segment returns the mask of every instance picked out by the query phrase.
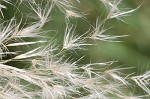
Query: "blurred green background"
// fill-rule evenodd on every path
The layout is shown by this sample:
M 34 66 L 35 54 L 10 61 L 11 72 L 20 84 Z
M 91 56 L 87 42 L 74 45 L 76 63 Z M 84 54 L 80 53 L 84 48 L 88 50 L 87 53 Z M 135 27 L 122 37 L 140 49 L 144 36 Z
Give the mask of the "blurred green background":
M 123 1 L 120 7 L 126 8 L 130 8 L 134 9 L 141 5 L 141 7 L 137 10 L 128 16 L 127 16 L 122 19 L 126 22 L 124 23 L 115 19 L 111 20 L 108 24 L 108 26 L 113 27 L 109 32 L 111 32 L 108 34 L 117 35 L 130 35 L 126 37 L 118 40 L 124 41 L 119 43 L 114 43 L 98 41 L 97 44 L 99 45 L 92 47 L 89 48 L 92 50 L 87 50 L 79 53 L 82 55 L 86 54 L 87 60 L 83 60 L 82 62 L 87 63 L 90 61 L 97 62 L 102 62 L 111 60 L 115 60 L 119 61 L 119 64 L 123 64 L 123 66 L 129 66 L 134 67 L 138 70 L 137 73 L 141 73 L 147 70 L 150 70 L 150 17 L 150 1 L 148 0 L 123 0 Z M 93 25 L 94 25 L 97 17 L 102 17 L 105 13 L 104 6 L 98 1 L 100 0 L 81 0 L 80 4 L 76 3 L 75 4 L 79 10 L 79 11 L 83 11 L 86 15 L 87 19 L 85 19 L 89 22 L 87 22 L 86 23 L 84 19 L 71 19 L 71 22 L 76 24 L 76 32 L 81 34 L 85 32 L 89 29 L 89 25 L 86 25 L 89 23 Z M 64 16 L 57 8 L 54 8 L 53 12 L 52 10 L 51 20 L 52 21 L 48 22 L 44 28 L 46 30 L 52 29 L 57 31 L 57 35 L 53 32 L 54 33 L 49 33 L 48 36 L 53 36 L 58 37 L 58 38 L 61 44 L 62 42 L 62 37 L 64 34 L 65 25 Z M 3 10 L 5 17 L 4 19 L 7 20 L 9 19 L 15 15 L 17 19 L 23 19 L 27 23 L 31 21 L 30 18 L 27 19 L 26 16 L 29 17 L 31 12 L 28 11 L 32 11 L 25 5 L 26 4 L 20 5 L 18 9 L 14 5 L 4 4 L 8 7 L 5 11 L 3 8 Z M 18 1 L 17 0 L 13 0 L 14 4 Z
M 74 54 L 71 56 L 77 59 L 82 56 L 82 55 L 86 57 L 86 58 L 81 61 L 81 63 L 98 62 L 104 62 L 113 60 L 118 61 L 118 66 L 125 67 L 135 67 L 134 71 L 138 74 L 140 74 L 146 71 L 146 70 L 150 70 L 150 17 L 150 0 L 123 0 L 123 1 L 120 7 L 127 8 L 135 9 L 139 7 L 140 6 L 141 7 L 128 16 L 127 16 L 122 19 L 126 22 L 124 23 L 116 19 L 114 19 L 108 22 L 108 26 L 113 27 L 109 32 L 108 34 L 117 35 L 130 35 L 126 37 L 118 40 L 123 41 L 121 42 L 116 43 L 114 42 L 109 42 L 97 41 L 98 46 L 89 46 L 90 50 L 88 50 L 80 51 L 76 53 L 72 52 Z M 83 11 L 86 15 L 86 19 L 75 19 L 73 18 L 69 20 L 73 23 L 76 24 L 76 32 L 80 34 L 82 34 L 88 30 L 90 26 L 89 23 L 93 25 L 94 25 L 97 17 L 103 17 L 105 14 L 104 5 L 103 5 L 98 1 L 100 0 L 81 0 L 80 4 L 76 2 L 74 2 L 79 11 Z M 50 37 L 54 37 L 53 36 L 57 37 L 58 41 L 62 44 L 63 37 L 66 23 L 65 24 L 64 18 L 65 16 L 55 7 L 52 12 L 51 19 L 51 21 L 47 23 L 45 27 L 43 28 L 46 30 L 55 30 L 55 31 L 46 34 Z M 9 8 L 5 9 L 2 9 L 5 16 L 4 20 L 8 20 L 15 15 L 18 20 L 22 18 L 24 22 L 28 23 L 34 21 L 29 18 L 25 18 L 27 17 L 31 17 L 30 13 L 32 13 L 30 8 L 29 8 L 24 4 L 20 5 L 18 8 L 13 5 L 8 4 L 4 4 Z M 19 0 L 14 0 L 14 5 Z M 81 54 L 76 54 L 79 53 Z
M 111 34 L 114 35 L 128 35 L 130 36 L 120 39 L 124 42 L 117 43 L 111 42 L 113 43 L 107 42 L 98 42 L 98 46 L 97 47 L 93 47 L 88 53 L 89 57 L 88 59 L 96 62 L 97 61 L 115 60 L 119 61 L 119 65 L 124 65 L 120 67 L 135 67 L 136 71 L 134 70 L 137 74 L 140 74 L 148 70 L 150 70 L 150 26 L 150 1 L 148 0 L 123 0 L 121 7 L 129 8 L 134 9 L 140 6 L 140 8 L 128 16 L 127 16 L 122 19 L 126 22 L 124 23 L 118 20 L 114 19 L 110 21 L 108 26 L 113 26 L 113 27 L 110 31 Z M 93 22 L 97 19 L 94 19 L 98 16 L 102 16 L 104 12 L 101 10 L 103 9 L 96 0 L 88 0 L 90 2 L 86 2 L 88 1 L 86 0 L 80 0 L 84 2 L 85 6 L 82 6 L 82 9 L 91 9 L 87 19 Z

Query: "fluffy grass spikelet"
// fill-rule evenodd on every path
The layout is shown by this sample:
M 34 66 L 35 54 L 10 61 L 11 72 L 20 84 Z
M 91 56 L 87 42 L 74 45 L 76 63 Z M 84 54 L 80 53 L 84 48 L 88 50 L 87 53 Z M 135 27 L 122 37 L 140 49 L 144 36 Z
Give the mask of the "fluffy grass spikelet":
M 9 20 L 1 22 L 0 27 L 0 98 L 3 99 L 140 99 L 144 97 L 149 97 L 150 91 L 148 87 L 150 77 L 150 71 L 146 72 L 144 75 L 138 76 L 132 76 L 128 74 L 123 73 L 122 71 L 129 68 L 114 68 L 110 66 L 116 61 L 104 62 L 99 62 L 83 64 L 79 63 L 81 59 L 85 59 L 82 55 L 78 60 L 72 59 L 68 55 L 67 53 L 73 50 L 77 53 L 77 49 L 82 51 L 84 47 L 90 45 L 94 46 L 95 44 L 88 43 L 89 38 L 95 41 L 112 41 L 119 37 L 123 37 L 125 36 L 117 36 L 107 35 L 107 30 L 110 28 L 105 28 L 105 23 L 113 18 L 119 19 L 136 10 L 123 11 L 119 10 L 118 5 L 121 4 L 121 0 L 98 0 L 104 4 L 108 12 L 103 22 L 98 19 L 96 21 L 96 27 L 92 26 L 89 31 L 80 35 L 75 33 L 76 27 L 75 29 L 71 22 L 72 17 L 77 18 L 85 19 L 86 16 L 77 11 L 73 1 L 71 0 L 18 0 L 20 5 L 24 5 L 32 11 L 32 15 L 37 16 L 28 24 L 24 23 L 23 19 L 19 20 L 14 16 Z M 63 40 L 61 43 L 57 44 L 53 38 L 48 38 L 44 36 L 45 30 L 44 26 L 51 23 L 50 18 L 55 10 L 61 12 L 65 15 L 64 21 L 67 24 L 65 28 Z M 138 96 L 133 93 L 127 88 L 132 86 L 129 82 L 129 80 L 135 81 L 135 84 L 143 89 L 148 94 L 144 95 Z M 2 21 L 5 17 L 2 11 L 2 9 L 8 8 L 2 4 L 0 4 L 0 9 Z M 9 0 L 3 0 L 3 4 L 4 3 L 10 4 L 17 7 L 17 3 Z M 18 63 L 22 63 L 24 66 L 20 68 Z M 81 4 L 80 0 L 75 0 L 76 3 Z

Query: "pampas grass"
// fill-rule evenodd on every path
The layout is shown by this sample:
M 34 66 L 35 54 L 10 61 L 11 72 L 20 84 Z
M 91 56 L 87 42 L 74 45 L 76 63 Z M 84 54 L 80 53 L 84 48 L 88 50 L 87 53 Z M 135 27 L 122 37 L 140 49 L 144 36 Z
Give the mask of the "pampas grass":
M 98 63 L 78 64 L 79 61 L 85 57 L 81 56 L 78 60 L 71 59 L 69 58 L 67 52 L 75 51 L 80 50 L 87 50 L 83 47 L 88 46 L 95 46 L 96 44 L 87 43 L 89 39 L 99 42 L 100 41 L 117 42 L 117 38 L 123 37 L 127 35 L 114 36 L 112 35 L 107 35 L 107 30 L 110 29 L 105 27 L 105 22 L 115 18 L 123 21 L 122 17 L 127 15 L 135 11 L 137 9 L 132 9 L 127 11 L 123 11 L 117 6 L 121 4 L 121 0 L 99 0 L 99 3 L 103 3 L 107 10 L 107 14 L 104 19 L 100 20 L 98 17 L 96 21 L 96 26 L 92 26 L 90 30 L 80 35 L 75 34 L 75 26 L 70 20 L 78 18 L 81 18 L 82 20 L 86 20 L 86 14 L 77 11 L 76 8 L 71 0 L 23 0 L 18 0 L 15 4 L 9 0 L 3 0 L 0 5 L 2 20 L 0 27 L 0 40 L 1 44 L 0 51 L 0 99 L 140 99 L 144 98 L 149 97 L 150 91 L 148 87 L 149 83 L 149 71 L 140 76 L 132 76 L 132 74 L 125 74 L 121 71 L 130 69 L 132 68 L 111 68 L 111 66 L 115 61 L 104 62 L 102 63 L 96 62 Z M 49 23 L 51 14 L 55 7 L 59 9 L 63 13 L 65 17 L 64 21 L 66 22 L 66 30 L 65 28 L 62 44 L 58 44 L 54 38 L 48 40 L 44 33 L 44 28 L 45 24 Z M 30 22 L 30 24 L 22 25 L 24 21 L 16 19 L 14 15 L 9 21 L 4 21 L 5 16 L 2 9 L 6 9 L 8 7 L 2 4 L 10 5 L 9 4 L 13 5 L 17 8 L 23 4 L 28 8 L 33 11 L 34 18 L 35 22 Z M 132 92 L 132 88 L 135 84 L 143 89 L 147 94 L 140 96 Z M 17 68 L 16 64 L 12 64 L 15 62 L 27 63 L 28 68 Z M 32 49 L 28 49 L 28 46 L 33 46 Z M 80 0 L 76 0 L 77 3 L 80 4 Z M 27 49 L 21 49 L 23 45 Z M 10 51 L 10 47 L 12 49 L 18 49 L 16 50 Z

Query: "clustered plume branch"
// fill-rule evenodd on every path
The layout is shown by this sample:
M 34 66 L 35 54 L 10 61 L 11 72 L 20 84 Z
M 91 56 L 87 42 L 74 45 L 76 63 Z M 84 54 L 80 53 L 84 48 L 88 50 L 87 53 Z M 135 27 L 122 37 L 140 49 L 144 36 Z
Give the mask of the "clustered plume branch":
M 23 0 L 18 1 L 20 5 L 25 3 L 34 13 L 36 15 L 35 22 L 22 26 L 22 20 L 17 20 L 15 16 L 8 21 L 1 22 L 0 27 L 0 92 L 0 99 L 139 99 L 149 97 L 150 93 L 149 85 L 150 77 L 150 72 L 146 72 L 146 73 L 140 76 L 133 76 L 132 78 L 130 74 L 125 74 L 121 71 L 128 69 L 129 68 L 111 68 L 111 65 L 115 62 L 113 61 L 102 63 L 92 63 L 81 65 L 77 64 L 83 57 L 75 61 L 71 61 L 68 56 L 67 60 L 66 57 L 65 52 L 72 51 L 76 51 L 76 49 L 82 50 L 84 46 L 93 46 L 97 44 L 91 44 L 87 42 L 87 39 L 95 40 L 100 41 L 115 41 L 119 37 L 123 37 L 126 35 L 120 36 L 106 35 L 108 28 L 105 27 L 105 22 L 115 18 L 122 20 L 121 17 L 130 14 L 137 9 L 127 10 L 129 11 L 123 11 L 118 8 L 118 5 L 121 4 L 121 0 L 99 0 L 99 2 L 104 4 L 108 12 L 104 20 L 96 19 L 96 25 L 90 29 L 94 29 L 89 33 L 89 31 L 80 35 L 75 34 L 75 26 L 71 23 L 70 18 L 80 18 L 86 19 L 83 13 L 76 11 L 76 8 L 71 0 Z M 61 48 L 53 39 L 49 41 L 44 37 L 43 32 L 44 34 L 43 26 L 49 21 L 53 7 L 57 7 L 65 16 L 66 24 L 66 28 L 64 32 L 64 37 L 63 42 Z M 135 94 L 130 90 L 127 89 L 133 85 L 128 82 L 129 80 L 133 81 L 147 93 L 146 95 L 139 96 Z M 28 68 L 17 68 L 18 66 L 9 65 L 6 63 L 12 63 L 17 61 L 22 62 L 26 62 L 30 63 Z M 9 0 L 3 0 L 2 4 L 0 4 L 0 10 L 3 21 L 4 16 L 2 9 L 8 8 L 4 4 L 8 3 L 12 5 L 14 4 Z M 26 50 L 21 49 L 14 51 L 10 51 L 10 48 L 14 48 L 23 46 L 27 47 L 35 44 L 34 49 Z M 32 39 L 36 38 L 37 39 L 32 41 L 24 40 L 27 38 Z M 80 0 L 75 1 L 80 4 Z

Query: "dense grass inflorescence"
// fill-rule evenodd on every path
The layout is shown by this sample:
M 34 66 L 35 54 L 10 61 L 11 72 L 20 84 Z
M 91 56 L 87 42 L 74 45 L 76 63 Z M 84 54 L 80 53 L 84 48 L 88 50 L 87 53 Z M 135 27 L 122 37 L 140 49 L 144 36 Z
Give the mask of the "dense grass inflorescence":
M 94 0 L 104 7 L 105 7 L 106 14 L 102 17 L 98 15 L 95 21 L 95 25 L 88 25 L 91 27 L 84 33 L 80 34 L 76 34 L 76 24 L 72 20 L 80 19 L 85 22 L 89 24 L 87 17 L 89 8 L 84 12 L 77 8 L 77 4 L 82 6 L 82 0 L 13 0 L 2 0 L 0 6 L 1 17 L 0 32 L 0 73 L 0 99 L 137 99 L 148 98 L 150 94 L 150 91 L 148 87 L 150 74 L 148 71 L 144 74 L 139 76 L 132 76 L 132 74 L 124 74 L 123 71 L 131 68 L 118 68 L 116 67 L 112 68 L 111 65 L 116 61 L 102 62 L 103 63 L 98 62 L 85 64 L 79 64 L 79 61 L 85 57 L 83 56 L 76 60 L 71 58 L 71 52 L 78 54 L 77 53 L 82 50 L 87 50 L 86 46 L 96 46 L 98 41 L 115 42 L 120 42 L 116 39 L 127 35 L 123 35 L 115 36 L 106 33 L 112 26 L 108 27 L 106 22 L 113 19 L 117 19 L 124 22 L 123 17 L 129 15 L 137 9 L 126 10 L 126 8 L 123 10 L 120 9 L 120 4 L 122 4 L 122 0 Z M 64 34 L 63 40 L 60 44 L 55 37 L 60 34 L 56 31 L 56 35 L 53 37 L 47 37 L 46 34 L 50 33 L 51 29 L 46 31 L 44 25 L 50 24 L 53 16 L 53 11 L 60 11 L 64 15 L 62 19 L 66 24 L 65 29 L 61 35 Z M 16 10 L 10 15 L 14 15 L 10 19 L 6 20 L 6 15 L 5 11 L 9 10 L 8 6 L 12 6 Z M 146 93 L 142 95 L 138 95 L 133 92 L 135 86 L 139 86 L 139 88 L 143 89 Z M 21 13 L 22 17 L 18 18 L 17 13 Z M 28 9 L 25 15 L 24 13 L 25 9 Z M 92 39 L 95 43 L 89 43 Z M 20 8 L 24 5 L 24 9 Z M 91 3 L 95 1 L 91 0 Z

